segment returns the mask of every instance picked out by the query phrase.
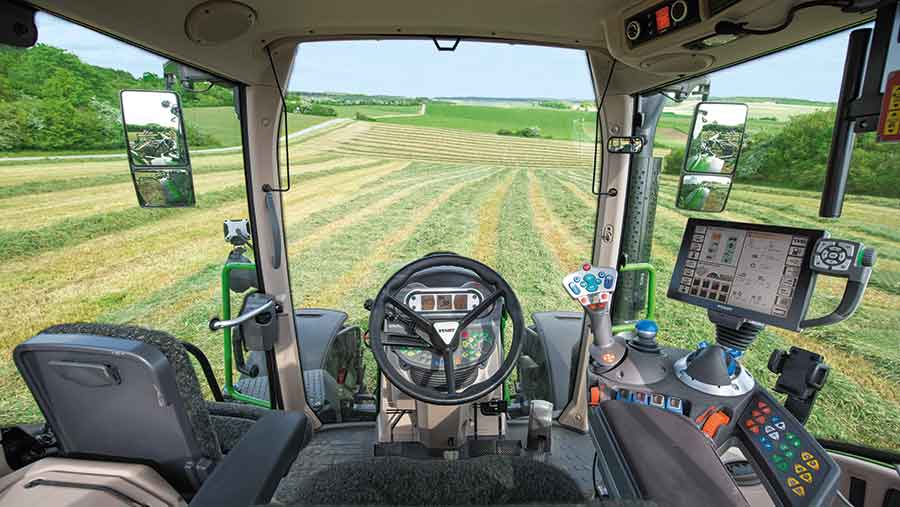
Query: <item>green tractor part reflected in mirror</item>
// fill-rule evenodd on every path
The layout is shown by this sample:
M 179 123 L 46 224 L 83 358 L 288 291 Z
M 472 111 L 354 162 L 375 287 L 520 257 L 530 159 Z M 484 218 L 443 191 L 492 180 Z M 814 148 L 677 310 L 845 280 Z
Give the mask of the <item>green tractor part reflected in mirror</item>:
M 183 207 L 196 205 L 190 161 L 179 98 L 175 93 L 160 91 L 126 90 L 121 93 L 121 103 L 124 129 L 129 163 L 139 203 L 143 207 Z
M 730 190 L 732 181 L 730 177 L 724 176 L 709 175 L 683 174 L 677 197 L 677 207 L 684 210 L 707 212 L 720 212 L 724 210 Z
M 678 208 L 694 211 L 713 212 L 720 212 L 724 210 L 733 180 L 737 170 L 748 116 L 748 108 L 746 104 L 733 103 L 701 102 L 696 107 L 685 157 L 676 204 Z

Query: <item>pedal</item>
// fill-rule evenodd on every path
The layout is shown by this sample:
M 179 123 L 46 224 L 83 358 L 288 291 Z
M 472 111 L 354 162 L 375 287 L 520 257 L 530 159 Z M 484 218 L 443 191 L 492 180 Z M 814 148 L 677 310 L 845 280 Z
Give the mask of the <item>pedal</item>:
M 550 452 L 552 443 L 552 426 L 553 404 L 547 401 L 541 400 L 531 400 L 530 405 L 529 422 L 527 438 L 527 449 L 533 451 Z

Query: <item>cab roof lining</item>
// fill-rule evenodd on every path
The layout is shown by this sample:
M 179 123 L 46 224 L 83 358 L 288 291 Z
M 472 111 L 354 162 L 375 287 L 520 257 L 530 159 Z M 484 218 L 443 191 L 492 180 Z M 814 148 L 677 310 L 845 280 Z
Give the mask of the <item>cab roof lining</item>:
M 214 45 L 200 45 L 187 37 L 186 18 L 201 1 L 158 0 L 138 2 L 131 0 L 95 0 L 77 3 L 66 0 L 32 0 L 31 5 L 130 43 L 234 81 L 250 85 L 274 85 L 265 49 L 268 44 L 282 49 L 303 42 L 324 40 L 446 37 L 586 49 L 590 55 L 596 76 L 606 76 L 611 56 L 618 61 L 608 94 L 612 95 L 637 93 L 694 75 L 704 74 L 861 23 L 875 14 L 847 14 L 834 7 L 816 7 L 800 11 L 786 30 L 767 36 L 748 36 L 722 47 L 702 52 L 714 60 L 708 68 L 683 72 L 650 72 L 644 63 L 654 58 L 691 54 L 682 45 L 688 40 L 712 34 L 714 23 L 722 19 L 748 22 L 750 26 L 766 27 L 778 24 L 794 1 L 742 0 L 727 11 L 632 50 L 622 39 L 620 24 L 633 13 L 657 4 L 659 0 L 622 2 L 618 0 L 567 0 L 565 8 L 546 0 L 457 0 L 442 3 L 401 0 L 378 2 L 355 0 L 244 0 L 257 16 L 254 24 L 240 37 Z M 599 88 L 606 83 L 594 83 Z

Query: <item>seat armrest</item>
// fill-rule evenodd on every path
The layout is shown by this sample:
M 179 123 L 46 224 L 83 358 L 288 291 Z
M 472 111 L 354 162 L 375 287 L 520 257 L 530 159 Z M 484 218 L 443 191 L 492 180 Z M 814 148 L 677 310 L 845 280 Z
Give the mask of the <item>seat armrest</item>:
M 190 502 L 190 506 L 217 506 L 238 505 L 242 506 L 264 504 L 269 502 L 279 483 L 293 463 L 299 452 L 310 440 L 311 428 L 305 415 L 300 412 L 273 412 L 257 421 L 203 483 L 200 489 Z

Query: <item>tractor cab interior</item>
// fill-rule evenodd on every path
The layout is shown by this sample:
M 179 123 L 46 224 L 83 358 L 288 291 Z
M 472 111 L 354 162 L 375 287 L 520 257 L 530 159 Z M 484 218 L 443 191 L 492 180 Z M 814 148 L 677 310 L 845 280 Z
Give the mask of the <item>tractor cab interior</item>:
M 823 356 L 796 345 L 784 351 L 757 337 L 767 327 L 796 332 L 846 321 L 861 306 L 877 260 L 876 248 L 820 228 L 762 224 L 693 214 L 674 242 L 666 298 L 709 319 L 693 331 L 694 349 L 667 345 L 667 322 L 656 317 L 656 268 L 628 247 L 657 204 L 640 175 L 653 174 L 653 144 L 663 99 L 709 95 L 708 73 L 853 27 L 821 199 L 821 217 L 840 218 L 855 133 L 876 131 L 887 140 L 897 112 L 889 108 L 893 82 L 900 98 L 900 4 L 894 1 L 659 0 L 574 2 L 563 8 L 543 2 L 458 2 L 436 7 L 418 2 L 241 2 L 229 0 L 144 2 L 1 1 L 3 43 L 29 47 L 36 41 L 34 11 L 45 11 L 168 57 L 166 79 L 178 86 L 230 86 L 240 121 L 249 220 L 225 220 L 224 235 L 232 249 L 221 271 L 221 309 L 207 324 L 223 340 L 225 368 L 219 377 L 202 349 L 170 333 L 133 326 L 93 323 L 55 324 L 14 347 L 13 360 L 46 423 L 4 427 L 0 505 L 260 505 L 576 504 L 693 505 L 896 505 L 900 498 L 898 451 L 849 447 L 817 438 L 805 427 L 831 371 Z M 574 306 L 525 313 L 524 283 L 512 284 L 508 265 L 441 250 L 413 259 L 377 283 L 381 290 L 343 301 L 340 308 L 303 308 L 291 288 L 285 201 L 298 183 L 278 151 L 290 142 L 286 87 L 299 43 L 392 38 L 432 40 L 439 52 L 473 41 L 563 47 L 586 53 L 595 97 L 594 179 L 577 183 L 595 188 L 596 215 L 578 217 L 593 229 L 592 246 L 564 277 L 546 273 L 554 290 Z M 197 206 L 180 96 L 172 90 L 126 90 L 120 95 L 131 182 L 142 208 Z M 692 212 L 724 211 L 743 147 L 747 116 L 745 104 L 704 101 L 697 105 L 687 138 L 676 206 Z M 770 389 L 741 362 L 749 348 L 765 348 L 776 384 Z M 809 310 L 818 282 L 841 286 L 838 306 L 816 317 Z M 369 275 L 325 274 L 350 286 Z M 346 313 L 364 306 L 369 321 L 359 326 Z M 862 476 L 870 491 L 861 501 L 852 491 Z

